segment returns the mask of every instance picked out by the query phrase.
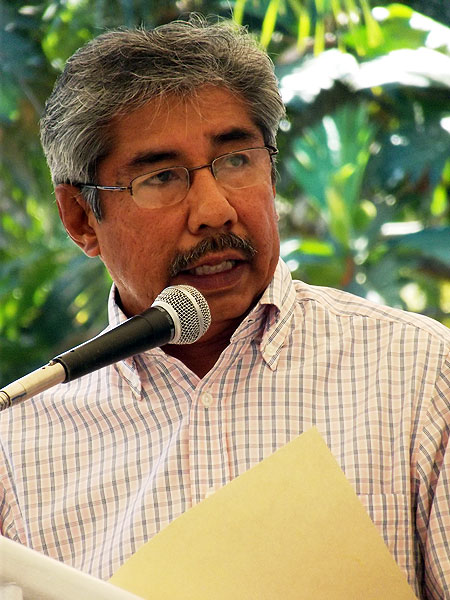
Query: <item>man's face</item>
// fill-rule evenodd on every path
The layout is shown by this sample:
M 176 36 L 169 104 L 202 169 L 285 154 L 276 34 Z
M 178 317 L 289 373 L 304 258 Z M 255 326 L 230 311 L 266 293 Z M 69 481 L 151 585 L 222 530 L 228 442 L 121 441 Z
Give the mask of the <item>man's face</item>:
M 103 219 L 99 224 L 90 214 L 89 222 L 96 236 L 95 250 L 87 253 L 100 255 L 118 288 L 122 305 L 128 317 L 149 307 L 156 296 L 168 285 L 189 284 L 201 291 L 209 303 L 214 324 L 238 320 L 248 311 L 271 280 L 279 256 L 279 241 L 274 203 L 274 189 L 269 165 L 264 182 L 244 189 L 224 190 L 207 168 L 192 172 L 190 190 L 182 202 L 165 208 L 144 208 L 136 204 L 128 192 L 101 192 Z M 127 185 L 134 177 L 157 169 L 175 166 L 194 167 L 208 163 L 221 154 L 245 148 L 264 145 L 262 134 L 249 115 L 245 103 L 227 90 L 207 86 L 191 99 L 180 100 L 174 97 L 151 101 L 143 107 L 115 121 L 112 126 L 113 151 L 99 166 L 98 183 L 105 185 Z M 257 252 L 251 259 L 239 249 L 208 250 L 197 255 L 187 270 L 171 272 L 174 259 L 189 252 L 203 241 L 228 233 L 250 240 Z

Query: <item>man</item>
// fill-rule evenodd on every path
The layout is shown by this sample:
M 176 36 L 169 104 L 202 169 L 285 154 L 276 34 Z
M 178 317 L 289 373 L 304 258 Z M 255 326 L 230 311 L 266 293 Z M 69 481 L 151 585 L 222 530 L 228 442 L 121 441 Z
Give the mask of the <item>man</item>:
M 148 307 L 163 288 L 176 284 L 192 284 L 207 297 L 213 320 L 208 333 L 195 344 L 154 349 L 52 390 L 16 406 L 1 417 L 3 508 L 3 534 L 102 578 L 107 578 L 138 548 L 180 514 L 315 424 L 319 429 L 417 595 L 422 598 L 450 598 L 450 560 L 449 457 L 445 454 L 450 422 L 450 333 L 446 328 L 426 318 L 379 306 L 339 291 L 293 282 L 279 255 L 274 179 L 275 134 L 283 109 L 270 61 L 244 31 L 194 20 L 189 23 L 173 23 L 151 31 L 123 31 L 104 34 L 80 50 L 69 61 L 48 102 L 42 122 L 42 140 L 52 174 L 60 216 L 69 235 L 89 257 L 99 256 L 115 280 L 108 304 L 111 327 Z

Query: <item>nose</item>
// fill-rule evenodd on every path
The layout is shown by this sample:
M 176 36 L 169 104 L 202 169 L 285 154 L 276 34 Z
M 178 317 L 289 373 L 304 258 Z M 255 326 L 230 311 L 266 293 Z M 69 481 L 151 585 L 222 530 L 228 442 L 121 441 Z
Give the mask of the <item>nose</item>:
M 217 182 L 209 168 L 205 168 L 190 173 L 191 181 L 191 185 L 186 199 L 189 207 L 188 223 L 188 227 L 192 234 L 205 233 L 209 229 L 227 231 L 231 229 L 238 219 L 237 212 L 227 196 L 233 191 L 225 192 Z

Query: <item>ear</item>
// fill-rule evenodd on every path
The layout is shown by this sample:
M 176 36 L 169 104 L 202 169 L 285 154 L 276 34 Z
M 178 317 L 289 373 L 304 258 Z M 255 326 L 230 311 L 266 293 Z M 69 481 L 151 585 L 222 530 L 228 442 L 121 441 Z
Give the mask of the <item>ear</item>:
M 275 201 L 276 195 L 276 188 L 275 183 L 272 184 L 273 198 L 273 204 L 276 221 L 279 222 L 280 218 L 280 217 L 277 210 Z
M 87 256 L 92 257 L 96 256 L 100 254 L 100 248 L 96 233 L 97 225 L 97 221 L 90 207 L 81 195 L 80 191 L 77 187 L 66 184 L 60 184 L 55 187 L 55 193 L 59 214 L 62 222 L 69 236 L 83 251 Z

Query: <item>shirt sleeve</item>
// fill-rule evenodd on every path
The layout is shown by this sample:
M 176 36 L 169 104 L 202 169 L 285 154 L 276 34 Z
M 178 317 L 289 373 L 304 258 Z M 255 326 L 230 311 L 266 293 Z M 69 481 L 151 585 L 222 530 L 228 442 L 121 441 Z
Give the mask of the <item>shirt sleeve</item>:
M 435 394 L 431 399 L 420 435 L 417 466 L 417 503 L 416 524 L 418 544 L 417 550 L 424 568 L 423 581 L 423 597 L 429 600 L 442 600 L 450 597 L 450 450 L 449 446 L 450 424 L 450 356 L 447 357 L 436 381 Z

